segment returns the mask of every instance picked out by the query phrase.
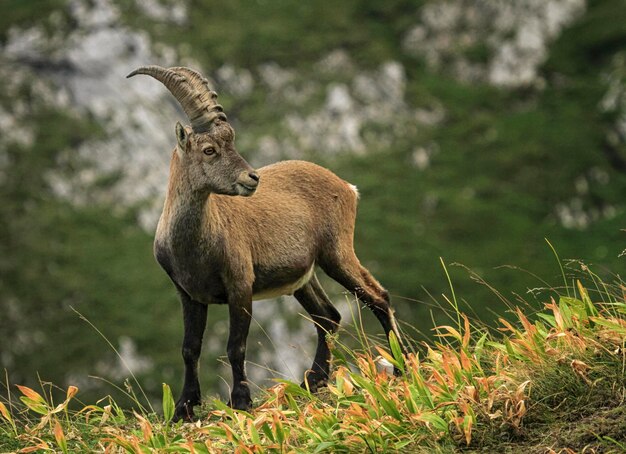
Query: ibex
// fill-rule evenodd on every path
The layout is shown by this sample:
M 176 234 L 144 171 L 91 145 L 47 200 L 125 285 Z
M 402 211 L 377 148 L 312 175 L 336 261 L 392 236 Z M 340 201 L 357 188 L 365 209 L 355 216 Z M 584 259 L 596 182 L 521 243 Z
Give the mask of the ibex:
M 253 300 L 293 294 L 317 326 L 318 344 L 313 363 L 302 384 L 314 391 L 328 380 L 330 353 L 325 334 L 336 332 L 341 317 L 326 295 L 315 274 L 316 266 L 359 298 L 378 318 L 387 336 L 393 331 L 400 339 L 387 292 L 359 261 L 352 248 L 358 195 L 355 188 L 325 168 L 304 161 L 284 161 L 255 170 L 239 155 L 234 144 L 235 134 L 207 81 L 196 71 L 183 67 L 144 66 L 130 73 L 127 77 L 142 74 L 151 76 L 164 84 L 179 102 L 192 124 L 186 127 L 177 122 L 175 130 L 177 145 L 172 154 L 166 198 L 155 236 L 154 253 L 157 261 L 174 283 L 182 301 L 184 324 L 182 354 L 185 367 L 184 387 L 176 404 L 175 418 L 194 419 L 193 407 L 201 403 L 201 395 L 198 377 L 198 364 L 207 317 L 207 307 L 211 304 L 228 304 L 230 324 L 227 353 L 232 368 L 233 384 L 229 404 L 236 409 L 249 409 L 252 403 L 245 370 L 246 341 L 251 320 Z

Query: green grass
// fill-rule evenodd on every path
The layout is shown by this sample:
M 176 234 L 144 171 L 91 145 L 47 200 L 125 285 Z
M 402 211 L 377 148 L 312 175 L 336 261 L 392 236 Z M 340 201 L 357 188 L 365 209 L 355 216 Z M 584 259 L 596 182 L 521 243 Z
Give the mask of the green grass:
M 515 307 L 515 323 L 500 319 L 499 334 L 490 331 L 458 312 L 452 317 L 459 322 L 434 328 L 439 340 L 420 346 L 403 358 L 398 348 L 386 349 L 362 333 L 360 349 L 346 348 L 336 336 L 329 338 L 334 352 L 333 374 L 327 389 L 313 395 L 295 383 L 283 380 L 261 393 L 250 412 L 234 411 L 218 400 L 204 401 L 197 424 L 172 423 L 174 401 L 168 385 L 163 385 L 162 413 L 156 414 L 141 407 L 128 414 L 109 398 L 71 410 L 72 402 L 81 397 L 76 387 L 70 387 L 55 402 L 50 384 L 43 384 L 40 391 L 8 385 L 0 410 L 0 450 L 82 451 L 139 453 L 146 452 L 414 452 L 493 451 L 593 450 L 608 451 L 623 449 L 626 443 L 626 413 L 622 405 L 626 390 L 626 303 L 623 281 L 604 284 L 585 266 L 570 287 L 559 292 L 550 288 L 543 310 L 531 316 Z M 383 359 L 404 369 L 403 377 L 393 377 L 376 365 Z
M 360 62 L 367 66 L 375 66 L 382 61 L 401 54 L 398 44 L 413 21 L 422 3 L 403 0 L 392 0 L 383 3 L 359 0 L 350 0 L 333 4 L 331 12 L 327 3 L 321 0 L 302 2 L 291 0 L 281 0 L 269 2 L 257 2 L 242 0 L 223 2 L 192 0 L 188 2 L 189 22 L 179 26 L 147 20 L 137 13 L 135 4 L 127 0 L 121 0 L 125 21 L 132 27 L 146 28 L 156 39 L 180 46 L 184 53 L 189 53 L 206 61 L 205 69 L 212 70 L 225 63 L 248 67 L 271 61 L 290 67 L 309 66 L 332 49 L 342 48 L 347 50 Z M 354 24 L 367 24 L 356 28 Z
M 27 1 L 19 0 L 3 0 L 0 9 L 2 13 L 0 16 L 0 42 L 4 42 L 7 38 L 8 32 L 11 27 L 24 28 L 35 25 L 42 24 L 47 28 L 52 26 L 48 22 L 50 14 L 56 11 L 62 12 L 68 4 L 68 0 L 31 0 Z

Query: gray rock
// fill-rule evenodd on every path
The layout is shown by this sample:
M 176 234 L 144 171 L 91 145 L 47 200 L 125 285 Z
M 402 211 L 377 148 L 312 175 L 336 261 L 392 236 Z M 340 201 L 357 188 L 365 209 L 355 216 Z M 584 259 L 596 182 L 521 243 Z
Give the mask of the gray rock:
M 135 0 L 135 2 L 141 12 L 151 19 L 157 21 L 174 23 L 180 25 L 186 23 L 188 16 L 188 6 L 185 1 L 175 0 Z
M 355 71 L 355 66 L 348 52 L 342 49 L 337 49 L 330 52 L 315 65 L 317 70 L 323 73 L 333 75 L 350 74 Z
M 407 34 L 402 44 L 406 52 L 423 58 L 431 68 L 448 72 L 460 80 L 468 82 L 487 82 L 497 86 L 514 87 L 538 83 L 537 69 L 547 56 L 547 46 L 560 35 L 561 30 L 571 23 L 585 11 L 585 0 L 522 0 L 514 2 L 505 2 L 493 0 L 447 0 L 429 2 L 422 8 L 420 21 Z
M 227 64 L 219 68 L 216 73 L 216 79 L 220 86 L 231 95 L 237 97 L 247 97 L 252 93 L 255 84 L 251 72 L 246 69 L 239 69 L 231 65 Z

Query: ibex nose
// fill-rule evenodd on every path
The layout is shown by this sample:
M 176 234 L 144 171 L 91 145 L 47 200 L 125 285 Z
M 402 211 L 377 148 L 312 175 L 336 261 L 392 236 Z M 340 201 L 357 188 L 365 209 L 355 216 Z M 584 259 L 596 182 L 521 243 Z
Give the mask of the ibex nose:
M 244 192 L 238 191 L 240 195 L 249 196 L 253 194 L 256 190 L 259 183 L 260 177 L 258 173 L 253 170 L 248 171 L 244 171 L 239 174 L 239 178 L 237 180 L 237 184 L 241 187 L 245 189 Z

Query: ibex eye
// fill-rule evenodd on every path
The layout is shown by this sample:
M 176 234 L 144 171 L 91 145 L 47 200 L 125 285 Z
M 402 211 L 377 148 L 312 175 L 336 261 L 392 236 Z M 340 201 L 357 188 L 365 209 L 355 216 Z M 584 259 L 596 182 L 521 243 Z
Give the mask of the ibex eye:
M 215 148 L 213 147 L 208 147 L 203 149 L 203 153 L 208 156 L 214 155 L 216 152 Z

